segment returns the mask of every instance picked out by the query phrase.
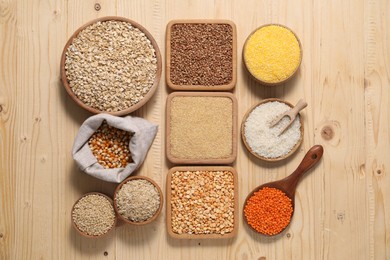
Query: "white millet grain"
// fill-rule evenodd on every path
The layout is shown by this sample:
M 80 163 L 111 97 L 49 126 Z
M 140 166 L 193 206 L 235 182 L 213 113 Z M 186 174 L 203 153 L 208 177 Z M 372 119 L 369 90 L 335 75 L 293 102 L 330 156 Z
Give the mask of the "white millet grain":
M 72 217 L 75 224 L 80 231 L 88 235 L 92 236 L 96 236 L 103 235 L 111 229 L 115 222 L 115 213 L 114 208 L 111 202 L 106 198 L 100 195 L 94 194 L 90 194 L 80 199 L 75 205 L 72 212 Z
M 131 221 L 136 222 L 142 222 L 147 220 L 154 216 L 158 209 L 160 205 L 160 195 L 156 187 L 150 182 L 146 180 L 140 179 L 134 179 L 136 180 L 131 180 L 125 183 L 118 192 L 115 198 L 119 214 L 125 218 Z
M 126 22 L 116 21 L 106 21 L 92 24 L 81 31 L 73 40 L 66 53 L 65 67 L 67 79 L 72 90 L 77 97 L 85 104 L 101 111 L 116 112 L 128 108 L 142 100 L 149 91 L 153 84 L 156 76 L 157 68 L 157 60 L 155 50 L 150 41 L 142 31 Z
M 171 225 L 173 233 L 182 234 L 224 234 L 231 233 L 234 229 L 234 177 L 232 172 L 228 171 L 178 171 L 173 173 L 172 172 L 171 185 Z
M 270 127 L 271 122 L 280 115 L 292 107 L 280 102 L 274 101 L 272 102 L 267 102 L 256 107 L 249 115 L 246 121 L 245 120 L 244 132 L 247 144 L 248 144 L 254 153 L 266 158 L 277 158 L 288 154 L 301 138 L 301 133 L 300 129 L 301 127 L 300 120 L 298 115 L 292 124 L 284 133 L 279 136 L 282 130 L 288 123 L 290 119 L 288 117 L 284 117 L 278 124 L 273 127 Z
M 173 157 L 183 159 L 219 159 L 231 156 L 233 149 L 233 103 L 231 99 L 226 97 L 207 97 L 196 96 L 192 97 L 174 97 L 171 102 L 170 121 L 170 150 Z

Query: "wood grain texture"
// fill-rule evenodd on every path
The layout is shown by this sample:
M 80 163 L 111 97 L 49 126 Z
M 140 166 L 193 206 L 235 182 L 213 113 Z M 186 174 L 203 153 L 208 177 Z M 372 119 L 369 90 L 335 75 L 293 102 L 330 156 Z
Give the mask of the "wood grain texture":
M 390 147 L 390 2 L 386 0 L 307 1 L 255 0 L 242 1 L 234 0 L 166 0 L 82 0 L 60 0 L 30 1 L 2 0 L 0 6 L 0 259 L 263 259 L 390 259 L 390 181 L 388 176 Z M 84 193 L 96 191 L 112 196 L 116 185 L 100 181 L 83 173 L 76 167 L 70 154 L 73 141 L 82 122 L 92 115 L 75 104 L 64 90 L 60 80 L 60 59 L 62 50 L 70 35 L 79 27 L 90 20 L 109 15 L 124 16 L 141 24 L 153 35 L 165 59 L 165 31 L 167 23 L 174 19 L 225 19 L 234 21 L 237 28 L 237 84 L 233 91 L 238 101 L 238 125 L 250 106 L 266 98 L 279 98 L 295 104 L 303 96 L 309 105 L 301 112 L 304 122 L 304 140 L 298 151 L 285 161 L 273 163 L 260 161 L 249 153 L 239 139 L 235 168 L 238 174 L 240 211 L 247 194 L 258 185 L 283 178 L 294 171 L 308 149 L 315 144 L 320 144 L 325 148 L 321 163 L 301 180 L 296 192 L 294 219 L 287 230 L 275 238 L 263 238 L 244 225 L 241 213 L 238 233 L 235 238 L 224 240 L 180 240 L 169 237 L 165 225 L 165 207 L 155 222 L 146 226 L 132 226 L 119 223 L 115 231 L 103 238 L 93 240 L 82 237 L 71 228 L 70 213 L 72 205 Z M 292 29 L 302 41 L 303 59 L 297 75 L 290 81 L 278 87 L 264 87 L 255 82 L 245 70 L 242 61 L 242 48 L 246 38 L 255 28 L 268 23 L 281 23 Z M 167 172 L 173 166 L 165 158 L 165 101 L 170 91 L 167 87 L 164 75 L 155 94 L 145 106 L 133 113 L 160 125 L 159 131 L 144 163 L 137 173 L 151 178 L 157 182 L 164 192 Z
M 16 20 L 16 2 L 12 1 L 4 1 L 0 3 L 0 100 L 0 209 L 0 259 L 7 259 L 11 258 L 10 248 L 12 248 L 15 237 L 14 231 L 15 225 L 15 168 L 16 152 L 14 148 L 16 136 L 13 131 L 15 123 L 15 114 L 16 92 L 16 72 L 17 40 L 16 33 L 17 29 Z

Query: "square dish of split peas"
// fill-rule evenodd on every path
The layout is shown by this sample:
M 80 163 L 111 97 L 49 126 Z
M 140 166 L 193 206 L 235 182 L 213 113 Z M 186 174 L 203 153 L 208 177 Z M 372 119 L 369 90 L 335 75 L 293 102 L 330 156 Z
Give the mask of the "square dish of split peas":
M 167 202 L 166 213 L 167 229 L 170 236 L 174 238 L 184 239 L 229 238 L 233 237 L 237 234 L 238 226 L 238 193 L 237 174 L 234 168 L 227 166 L 215 166 L 211 167 L 205 166 L 185 166 L 181 167 L 175 167 L 170 169 L 167 176 L 166 195 Z

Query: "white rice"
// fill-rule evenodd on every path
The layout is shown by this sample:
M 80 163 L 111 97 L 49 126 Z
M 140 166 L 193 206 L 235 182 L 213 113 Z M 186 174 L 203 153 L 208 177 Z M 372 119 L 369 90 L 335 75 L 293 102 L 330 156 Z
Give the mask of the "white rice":
M 249 115 L 244 126 L 244 132 L 247 143 L 254 153 L 258 154 L 259 156 L 272 159 L 282 157 L 289 153 L 301 138 L 299 114 L 292 124 L 284 133 L 279 136 L 282 130 L 288 123 L 290 119 L 289 117 L 284 117 L 278 124 L 273 127 L 270 127 L 271 122 L 281 114 L 290 109 L 289 105 L 276 101 L 271 101 L 257 106 Z

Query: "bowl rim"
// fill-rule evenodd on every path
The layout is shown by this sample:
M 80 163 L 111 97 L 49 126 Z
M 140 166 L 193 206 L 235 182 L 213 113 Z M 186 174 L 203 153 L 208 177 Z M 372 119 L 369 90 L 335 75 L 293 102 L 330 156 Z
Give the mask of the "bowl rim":
M 127 178 L 122 182 L 118 185 L 114 192 L 114 196 L 113 203 L 115 211 L 119 219 L 125 222 L 126 223 L 139 226 L 148 224 L 154 221 L 160 214 L 162 210 L 163 204 L 164 198 L 163 200 L 163 195 L 162 191 L 160 187 L 155 181 L 148 177 L 144 176 L 132 176 Z M 137 179 L 144 180 L 148 181 L 149 182 L 156 188 L 159 195 L 160 199 L 159 198 L 160 203 L 159 207 L 152 217 L 144 221 L 140 222 L 135 222 L 128 219 L 123 216 L 119 213 L 118 207 L 116 202 L 117 194 L 122 187 L 126 183 Z
M 290 28 L 282 24 L 274 23 L 269 23 L 260 26 L 253 30 L 247 37 L 243 46 L 242 53 L 242 58 L 244 65 L 245 68 L 250 75 L 258 82 L 263 85 L 268 86 L 275 86 L 280 85 L 288 81 L 294 77 L 298 71 L 301 65 L 303 57 L 303 51 L 301 42 L 299 38 L 295 32 Z M 300 57 L 298 65 L 290 76 L 280 81 L 276 82 L 270 82 L 264 81 L 253 74 L 252 73 L 248 68 L 245 56 L 245 52 L 247 45 L 248 42 L 252 35 L 259 30 L 264 27 L 268 27 L 269 26 L 277 26 L 282 27 L 286 29 L 292 33 L 294 35 L 298 42 L 300 51 Z
M 109 233 L 116 227 L 117 223 L 117 214 L 115 210 L 114 205 L 112 198 L 105 194 L 100 192 L 89 192 L 84 194 L 79 198 L 78 198 L 74 204 L 73 204 L 70 216 L 71 218 L 71 222 L 74 229 L 81 235 L 88 238 L 99 238 L 103 236 L 105 236 Z M 73 212 L 76 205 L 82 198 L 89 196 L 90 195 L 96 195 L 101 196 L 108 200 L 111 204 L 113 211 L 114 209 L 114 214 L 115 216 L 113 225 L 104 233 L 100 235 L 90 235 L 80 230 L 75 223 L 74 219 L 73 218 Z
M 149 31 L 144 27 L 138 23 L 130 19 L 124 17 L 116 16 L 107 16 L 94 19 L 86 23 L 81 26 L 72 34 L 68 40 L 65 45 L 61 56 L 60 67 L 60 74 L 61 80 L 66 91 L 75 103 L 86 110 L 92 113 L 97 114 L 102 113 L 106 113 L 117 116 L 127 115 L 128 114 L 135 111 L 145 105 L 148 100 L 153 96 L 156 91 L 160 81 L 162 72 L 162 58 L 160 50 L 157 43 Z M 80 32 L 89 26 L 98 22 L 105 22 L 107 21 L 120 21 L 129 23 L 143 32 L 150 41 L 155 51 L 157 62 L 157 69 L 155 78 L 153 83 L 150 89 L 146 95 L 137 103 L 123 110 L 112 112 L 105 111 L 99 110 L 84 103 L 78 98 L 72 90 L 69 84 L 66 74 L 65 66 L 66 54 L 69 47 L 72 43 L 74 38 L 78 36 Z
M 298 113 L 301 126 L 300 127 L 300 138 L 298 141 L 292 148 L 288 153 L 282 156 L 274 158 L 270 158 L 264 157 L 254 152 L 249 145 L 246 139 L 245 134 L 245 123 L 248 117 L 256 107 L 269 102 L 275 102 L 275 101 L 286 104 L 287 105 L 292 108 L 294 107 L 292 104 L 284 100 L 277 98 L 269 98 L 261 101 L 253 105 L 248 109 L 243 118 L 241 124 L 241 138 L 244 144 L 244 145 L 249 152 L 257 158 L 268 162 L 275 162 L 283 160 L 289 157 L 296 152 L 300 145 L 302 144 L 304 135 L 304 125 L 303 118 L 301 114 L 302 113 Z

